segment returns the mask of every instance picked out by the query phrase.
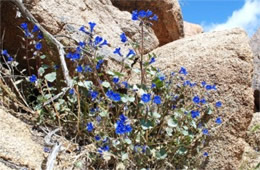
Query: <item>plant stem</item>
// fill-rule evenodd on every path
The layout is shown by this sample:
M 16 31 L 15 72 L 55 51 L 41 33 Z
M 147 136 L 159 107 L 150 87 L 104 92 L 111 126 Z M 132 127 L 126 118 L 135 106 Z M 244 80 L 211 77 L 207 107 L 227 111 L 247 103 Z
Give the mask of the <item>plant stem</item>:
M 79 135 L 80 133 L 80 111 L 81 113 L 80 106 L 81 108 L 80 103 L 80 95 L 78 85 L 77 84 L 76 88 L 77 95 L 78 107 L 77 123 L 77 129 Z
M 140 63 L 141 75 L 141 85 L 143 85 L 145 80 L 144 79 L 144 75 L 143 64 L 143 60 L 144 46 L 144 28 L 143 27 L 144 23 L 142 23 L 141 28 L 141 59 Z

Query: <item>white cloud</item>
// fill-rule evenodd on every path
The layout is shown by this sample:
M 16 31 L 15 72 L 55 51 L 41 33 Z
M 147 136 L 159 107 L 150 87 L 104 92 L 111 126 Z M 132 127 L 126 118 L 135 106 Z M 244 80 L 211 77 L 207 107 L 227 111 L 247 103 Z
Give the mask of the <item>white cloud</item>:
M 242 8 L 237 10 L 233 11 L 232 15 L 223 23 L 213 23 L 207 24 L 203 23 L 201 24 L 204 28 L 205 31 L 209 31 L 220 30 L 228 29 L 238 27 L 240 27 L 247 31 L 247 33 L 251 36 L 260 26 L 260 0 L 245 0 L 245 3 Z

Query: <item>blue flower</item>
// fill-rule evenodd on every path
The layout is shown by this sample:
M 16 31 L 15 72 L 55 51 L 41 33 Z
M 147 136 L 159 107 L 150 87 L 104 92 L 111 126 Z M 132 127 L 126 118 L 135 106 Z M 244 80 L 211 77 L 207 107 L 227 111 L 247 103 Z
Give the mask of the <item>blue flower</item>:
M 104 40 L 99 46 L 100 48 L 106 45 L 108 45 L 107 40 Z
M 32 30 L 32 32 L 36 32 L 39 31 L 39 27 L 36 25 L 35 24 Z
M 133 51 L 135 50 L 130 49 L 126 57 L 128 58 L 130 55 L 131 57 L 136 55 L 137 54 Z
M 215 106 L 218 108 L 222 106 L 222 105 L 221 101 L 217 101 L 219 102 L 216 102 Z
M 206 104 L 206 102 L 205 98 L 204 98 L 200 100 L 201 105 L 202 104 Z
M 208 152 L 204 152 L 203 155 L 203 156 L 208 157 Z
M 9 56 L 7 59 L 8 62 L 10 62 L 14 60 L 14 58 Z
M 87 64 L 84 68 L 84 71 L 87 72 L 92 72 L 92 68 L 88 65 Z
M 9 55 L 7 50 L 2 50 L 1 54 L 6 56 L 10 56 Z
M 121 97 L 119 93 L 116 93 L 111 90 L 108 90 L 106 93 L 107 97 L 116 102 L 120 101 L 121 99 Z
M 96 135 L 95 138 L 96 141 L 98 141 L 102 138 L 100 136 Z
M 222 122 L 221 118 L 220 117 L 216 117 L 218 118 L 214 121 L 218 124 L 221 124 Z
M 81 26 L 79 30 L 82 32 L 83 32 L 89 35 L 90 33 L 87 31 L 86 31 L 84 26 Z
M 204 128 L 202 131 L 204 135 L 208 135 L 209 134 L 208 129 Z
M 115 49 L 113 53 L 116 54 L 117 54 L 122 57 L 123 56 L 120 51 L 122 49 L 119 47 Z
M 126 37 L 125 33 L 122 33 L 120 36 L 121 42 L 125 43 L 127 41 L 127 37 Z
M 165 77 L 166 76 L 162 75 L 159 77 L 160 81 L 164 81 L 165 79 Z
M 110 149 L 108 145 L 106 145 L 100 148 L 104 151 L 109 151 Z
M 81 67 L 80 65 L 76 67 L 76 71 L 80 73 L 84 71 L 83 70 L 82 65 Z
M 152 83 L 151 87 L 152 89 L 156 87 L 156 84 L 154 83 Z
M 87 122 L 86 130 L 89 132 L 93 131 L 94 127 L 92 123 L 92 122 L 88 123 Z
M 71 54 L 70 52 L 66 54 L 66 58 L 71 59 L 72 57 L 72 52 Z
M 161 97 L 159 96 L 155 96 L 153 100 L 154 103 L 157 104 L 161 104 Z
M 86 43 L 81 41 L 80 40 L 79 45 L 80 47 L 84 48 L 86 45 Z
M 120 135 L 126 133 L 128 133 L 132 131 L 132 128 L 129 123 L 128 125 L 126 121 L 127 119 L 127 117 L 122 114 L 121 114 L 118 121 L 116 122 L 116 126 L 115 133 Z
M 193 96 L 193 101 L 195 104 L 199 104 L 200 103 L 200 99 L 199 96 L 195 96 L 194 98 Z
M 90 93 L 92 100 L 95 100 L 98 96 L 98 92 L 96 91 L 90 91 Z
M 122 84 L 126 87 L 124 88 L 128 88 L 128 83 L 125 81 L 122 82 Z
M 70 95 L 74 95 L 75 91 L 74 89 L 70 89 L 69 92 Z
M 206 86 L 206 82 L 204 81 L 201 82 L 202 87 L 205 87 Z
M 30 76 L 29 80 L 31 83 L 35 83 L 37 80 L 36 74 L 35 76 L 34 74 Z
M 141 96 L 141 100 L 145 103 L 148 103 L 151 99 L 150 100 L 151 94 L 144 94 Z
M 36 49 L 39 50 L 43 47 L 42 46 L 41 42 L 37 42 L 35 46 Z
M 132 20 L 138 20 L 138 10 L 134 10 L 133 12 L 132 10 Z
M 114 77 L 113 80 L 114 83 L 118 83 L 119 82 L 119 78 L 118 77 Z
M 103 64 L 104 60 L 100 59 L 97 63 L 96 68 L 98 71 L 100 69 L 102 64 Z
M 149 19 L 152 21 L 158 21 L 158 17 L 159 16 L 155 15 Z
M 100 43 L 102 42 L 103 38 L 99 36 L 96 36 L 94 42 L 95 47 L 96 46 Z
M 24 22 L 25 23 L 23 23 L 20 25 L 22 29 L 27 30 L 28 28 L 28 24 Z
M 196 117 L 200 116 L 200 112 L 198 111 L 196 111 L 192 110 L 191 113 L 192 118 L 196 118 Z
M 80 54 L 78 53 L 73 53 L 71 57 L 71 59 L 72 61 L 77 60 L 81 59 L 80 58 Z
M 153 57 L 152 57 L 149 62 L 149 64 L 151 64 L 155 62 L 155 58 Z
M 40 31 L 38 34 L 37 38 L 39 39 L 43 39 L 43 33 Z
M 206 85 L 205 89 L 206 87 L 206 90 L 211 90 L 212 88 L 212 86 L 210 85 Z
M 138 13 L 138 16 L 141 18 L 145 18 L 146 16 L 146 11 L 142 10 L 141 9 Z
M 97 24 L 93 22 L 89 22 L 90 30 L 91 34 L 93 32 L 94 28 L 96 25 Z
M 152 16 L 153 12 L 149 10 L 147 10 L 146 13 L 146 17 L 148 17 Z
M 171 72 L 171 76 L 174 76 L 175 74 L 175 72 Z
M 187 75 L 189 73 L 185 70 L 187 69 L 183 67 L 182 66 L 179 72 L 180 74 Z

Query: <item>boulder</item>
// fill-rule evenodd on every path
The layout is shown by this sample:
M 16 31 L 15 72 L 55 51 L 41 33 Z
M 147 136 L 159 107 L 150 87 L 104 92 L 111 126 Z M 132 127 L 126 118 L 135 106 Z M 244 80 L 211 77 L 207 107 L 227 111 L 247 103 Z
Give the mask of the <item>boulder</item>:
M 111 0 L 114 6 L 118 7 L 120 10 L 132 12 L 134 10 L 150 10 L 157 14 L 159 18 L 158 22 L 154 23 L 153 28 L 154 31 L 160 43 L 160 46 L 181 38 L 184 36 L 183 24 L 183 20 L 180 7 L 178 0 L 151 0 L 147 1 L 141 0 Z
M 255 91 L 255 104 L 256 108 L 255 109 L 256 111 L 260 111 L 260 28 L 252 37 L 250 41 L 250 45 L 253 51 L 254 55 L 254 76 L 253 80 L 252 85 Z
M 9 113 L 6 112 L 0 108 L 0 164 L 2 158 L 4 164 L 12 169 L 15 167 L 20 167 L 20 169 L 25 167 L 29 169 L 42 169 L 42 164 L 45 159 L 43 149 L 43 147 L 35 141 L 33 140 L 33 136 L 29 129 L 29 126 L 20 120 L 16 118 Z M 4 165 L 0 165 L 0 167 Z
M 169 73 L 178 69 L 182 66 L 186 68 L 188 72 L 188 78 L 200 84 L 200 82 L 205 81 L 209 84 L 215 84 L 217 88 L 216 95 L 211 96 L 213 101 L 220 101 L 223 103 L 223 107 L 213 116 L 222 116 L 223 122 L 227 121 L 217 130 L 218 136 L 210 141 L 208 147 L 207 147 L 209 155 L 208 160 L 201 169 L 238 169 L 238 165 L 243 153 L 244 147 L 243 142 L 238 142 L 238 138 L 246 138 L 246 132 L 252 118 L 254 112 L 253 91 L 251 87 L 253 68 L 253 55 L 249 43 L 248 35 L 242 30 L 237 28 L 230 30 L 205 33 L 186 38 L 169 43 L 152 51 L 154 53 L 158 56 L 157 60 L 153 65 L 164 72 Z
M 192 23 L 185 21 L 184 22 L 184 33 L 185 37 L 186 37 L 202 33 L 203 31 L 203 29 L 200 25 Z

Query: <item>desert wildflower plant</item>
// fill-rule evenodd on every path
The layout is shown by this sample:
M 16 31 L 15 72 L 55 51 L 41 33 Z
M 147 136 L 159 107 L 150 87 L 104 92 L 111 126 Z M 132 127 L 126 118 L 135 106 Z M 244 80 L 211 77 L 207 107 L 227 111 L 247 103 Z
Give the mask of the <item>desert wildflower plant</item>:
M 219 101 L 209 100 L 213 93 L 217 91 L 217 86 L 206 82 L 197 82 L 189 79 L 189 72 L 185 67 L 181 66 L 170 73 L 163 73 L 157 68 L 153 66 L 157 58 L 156 54 L 144 54 L 144 27 L 149 27 L 160 18 L 151 11 L 137 10 L 132 12 L 132 20 L 139 23 L 141 34 L 141 42 L 131 42 L 123 31 L 119 38 L 122 44 L 114 49 L 113 53 L 121 57 L 123 62 L 127 60 L 133 64 L 122 63 L 122 70 L 109 70 L 105 62 L 108 57 L 99 54 L 99 50 L 108 45 L 108 40 L 101 36 L 95 34 L 95 27 L 99 26 L 94 22 L 89 22 L 87 26 L 80 27 L 79 32 L 86 34 L 88 38 L 84 41 L 80 41 L 75 48 L 67 48 L 66 61 L 73 65 L 74 70 L 71 74 L 73 85 L 67 88 L 66 83 L 57 82 L 59 64 L 45 65 L 46 56 L 41 51 L 43 47 L 44 35 L 36 25 L 30 30 L 27 23 L 23 23 L 19 26 L 23 32 L 26 51 L 34 51 L 33 57 L 25 56 L 27 64 L 26 72 L 21 72 L 20 76 L 11 79 L 21 85 L 26 84 L 30 86 L 29 94 L 25 98 L 27 105 L 39 114 L 37 123 L 58 126 L 62 129 L 62 135 L 84 146 L 95 145 L 95 150 L 89 152 L 86 156 L 89 162 L 88 166 L 99 168 L 115 167 L 122 165 L 126 168 L 176 168 L 181 169 L 186 167 L 195 168 L 200 164 L 199 157 L 210 158 L 210 153 L 204 149 L 210 136 L 216 127 L 221 126 L 223 119 L 218 114 L 218 110 L 223 104 Z M 15 57 L 11 56 L 6 49 L 2 49 L 1 58 L 9 70 L 15 70 L 18 64 Z M 135 84 L 129 81 L 128 71 L 132 71 L 135 62 L 139 64 L 140 83 Z M 124 43 L 132 46 L 125 55 L 120 48 L 125 48 Z M 30 65 L 31 59 L 36 61 L 36 68 Z M 213 125 L 209 121 L 214 117 Z

